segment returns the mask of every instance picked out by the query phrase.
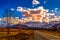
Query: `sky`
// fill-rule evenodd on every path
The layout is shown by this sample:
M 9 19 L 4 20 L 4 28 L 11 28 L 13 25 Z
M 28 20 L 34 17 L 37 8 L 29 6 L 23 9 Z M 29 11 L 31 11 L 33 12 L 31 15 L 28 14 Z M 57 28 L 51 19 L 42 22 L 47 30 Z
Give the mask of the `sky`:
M 18 17 L 21 18 L 22 17 L 22 13 L 17 11 L 17 7 L 29 8 L 33 8 L 31 9 L 36 8 L 40 6 L 43 6 L 45 10 L 46 9 L 49 9 L 49 12 L 55 12 L 56 15 L 60 15 L 60 0 L 0 0 L 0 17 L 3 17 L 4 13 L 5 10 L 8 9 L 10 10 L 12 7 L 14 10 L 14 14 L 13 15 L 14 17 Z M 34 2 L 35 2 L 35 3 L 34 4 Z

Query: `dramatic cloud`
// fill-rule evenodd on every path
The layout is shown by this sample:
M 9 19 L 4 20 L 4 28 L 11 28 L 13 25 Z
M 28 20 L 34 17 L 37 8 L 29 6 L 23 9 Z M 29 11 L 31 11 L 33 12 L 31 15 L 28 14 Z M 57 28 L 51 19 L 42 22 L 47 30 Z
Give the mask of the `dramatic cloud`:
M 40 2 L 36 0 L 33 0 L 32 3 L 34 5 L 40 4 Z
M 37 8 L 32 9 L 30 8 L 23 9 L 25 8 L 21 7 L 17 7 L 17 11 L 22 12 L 26 12 L 27 10 L 32 11 L 43 10 L 41 11 L 46 10 L 48 13 L 49 10 L 48 9 L 44 9 L 44 8 L 45 7 L 41 6 Z

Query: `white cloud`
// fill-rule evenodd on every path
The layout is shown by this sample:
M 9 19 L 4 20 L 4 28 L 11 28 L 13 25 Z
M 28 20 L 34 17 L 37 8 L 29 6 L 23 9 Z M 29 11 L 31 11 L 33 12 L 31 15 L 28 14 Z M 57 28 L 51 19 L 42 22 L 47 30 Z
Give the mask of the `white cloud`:
M 56 14 L 54 13 L 48 13 L 45 15 L 50 15 L 54 16 Z
M 55 10 L 48 10 L 53 13 L 57 13 L 59 11 Z
M 34 5 L 40 4 L 40 2 L 36 0 L 33 0 L 32 3 Z
M 54 10 L 58 10 L 58 8 L 54 8 Z
M 19 17 L 15 17 L 15 19 L 19 19 Z
M 41 10 L 45 10 L 44 7 L 43 6 L 39 6 L 41 7 L 35 8 L 34 9 L 28 8 L 24 9 L 23 7 L 17 7 L 17 11 L 22 12 L 26 12 L 28 10 L 32 11 Z M 49 10 L 46 10 L 48 13 Z
M 17 11 L 22 12 L 26 11 L 27 10 L 23 9 L 23 7 L 17 7 Z
M 50 10 L 50 12 L 54 12 L 57 13 L 58 12 L 58 8 L 53 8 L 55 9 Z
M 40 7 L 32 9 L 29 8 L 25 9 L 22 7 L 17 7 L 17 11 L 22 12 L 29 10 L 31 11 L 42 10 L 43 10 L 43 6 L 40 6 Z
M 57 13 L 56 9 L 55 12 L 56 13 Z
M 44 1 L 44 4 L 46 4 L 46 1 Z
M 38 7 L 38 11 L 39 10 L 41 9 L 42 11 L 44 7 L 42 6 Z
M 2 19 L 3 18 L 0 18 L 0 22 Z
M 23 11 L 23 8 L 21 7 L 17 7 L 17 11 Z
M 11 11 L 14 11 L 13 7 L 12 9 L 11 7 Z
M 27 10 L 36 11 L 37 9 L 38 8 L 32 9 L 28 8 Z
M 47 0 L 46 0 L 42 3 L 46 4 L 47 2 Z
M 51 12 L 54 12 L 54 10 L 51 10 Z

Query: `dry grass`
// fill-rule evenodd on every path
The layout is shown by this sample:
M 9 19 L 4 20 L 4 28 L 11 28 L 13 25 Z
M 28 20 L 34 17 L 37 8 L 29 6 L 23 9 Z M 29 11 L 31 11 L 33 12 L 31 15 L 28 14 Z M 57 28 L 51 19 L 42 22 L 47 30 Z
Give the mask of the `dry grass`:
M 2 29 L 0 29 L 0 40 L 24 40 L 30 36 L 32 32 L 33 34 L 33 31 L 31 30 L 20 30 L 20 35 L 19 33 L 19 29 L 9 29 L 9 34 L 7 34 L 7 29 L 3 29 L 3 32 Z M 27 34 L 27 35 L 26 36 L 26 34 Z M 32 37 L 32 36 L 31 35 L 31 37 Z
M 52 31 L 44 30 L 39 30 L 39 31 L 50 35 L 59 36 L 60 38 L 60 32 L 56 31 Z
M 5 29 L 0 28 L 0 36 L 3 36 L 15 35 L 19 33 L 22 33 L 30 34 L 34 32 L 31 30 L 20 30 L 20 32 L 19 31 L 19 29 L 9 29 L 9 35 L 7 33 L 7 28 L 3 28 Z

